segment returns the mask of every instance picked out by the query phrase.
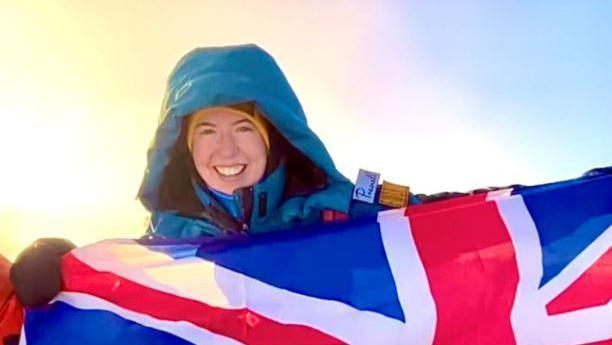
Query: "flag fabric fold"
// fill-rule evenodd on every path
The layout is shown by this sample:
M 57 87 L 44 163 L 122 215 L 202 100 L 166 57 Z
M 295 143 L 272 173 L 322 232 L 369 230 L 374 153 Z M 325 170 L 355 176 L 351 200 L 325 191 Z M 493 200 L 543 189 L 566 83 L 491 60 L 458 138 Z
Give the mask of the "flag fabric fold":
M 27 311 L 21 344 L 428 344 L 565 344 L 612 343 L 612 174 L 605 173 L 552 184 L 491 192 L 379 213 L 378 219 L 354 220 L 244 238 L 181 241 L 161 240 L 108 240 L 72 251 L 63 260 L 63 292 L 46 307 Z

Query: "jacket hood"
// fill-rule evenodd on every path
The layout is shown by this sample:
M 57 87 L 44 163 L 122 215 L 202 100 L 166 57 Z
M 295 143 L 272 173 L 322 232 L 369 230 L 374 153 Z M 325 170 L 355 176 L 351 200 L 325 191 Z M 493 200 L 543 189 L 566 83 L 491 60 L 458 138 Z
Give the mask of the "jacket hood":
M 313 208 L 321 209 L 329 208 L 348 213 L 352 188 L 352 183 L 337 170 L 329 154 L 318 137 L 309 127 L 302 107 L 280 68 L 269 54 L 256 45 L 241 45 L 227 47 L 199 48 L 190 52 L 181 59 L 169 77 L 165 98 L 162 106 L 160 122 L 153 142 L 148 152 L 148 163 L 138 196 L 145 207 L 151 212 L 166 211 L 160 207 L 160 191 L 165 169 L 167 168 L 175 145 L 181 133 L 182 123 L 186 116 L 201 108 L 233 105 L 246 102 L 255 102 L 268 122 L 298 151 L 306 157 L 325 175 L 326 187 L 311 194 L 289 202 L 293 207 L 293 213 L 306 213 Z

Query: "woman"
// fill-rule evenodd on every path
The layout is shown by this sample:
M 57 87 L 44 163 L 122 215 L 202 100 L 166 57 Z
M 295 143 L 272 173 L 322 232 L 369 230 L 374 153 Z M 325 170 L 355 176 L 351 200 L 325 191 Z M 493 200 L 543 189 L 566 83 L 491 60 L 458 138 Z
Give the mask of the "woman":
M 139 194 L 141 202 L 152 214 L 150 233 L 155 236 L 180 237 L 216 236 L 231 233 L 256 233 L 288 228 L 319 221 L 323 211 L 350 214 L 352 183 L 338 172 L 323 144 L 308 126 L 301 106 L 283 74 L 271 56 L 255 45 L 196 49 L 181 59 L 170 78 L 162 112 L 163 118 L 149 153 L 148 167 Z M 353 213 L 374 215 L 380 207 L 362 207 Z
M 321 221 L 376 214 L 380 206 L 361 203 L 351 205 L 352 183 L 338 172 L 324 145 L 308 126 L 302 107 L 277 64 L 270 55 L 255 45 L 196 49 L 181 59 L 170 76 L 162 111 L 162 118 L 148 153 L 148 165 L 138 195 L 142 203 L 152 213 L 148 234 L 155 237 L 188 238 L 260 233 L 291 228 Z M 60 291 L 60 257 L 75 246 L 68 242 L 55 239 L 43 239 L 34 243 L 20 255 L 12 269 L 11 276 L 19 298 L 27 306 L 44 305 Z

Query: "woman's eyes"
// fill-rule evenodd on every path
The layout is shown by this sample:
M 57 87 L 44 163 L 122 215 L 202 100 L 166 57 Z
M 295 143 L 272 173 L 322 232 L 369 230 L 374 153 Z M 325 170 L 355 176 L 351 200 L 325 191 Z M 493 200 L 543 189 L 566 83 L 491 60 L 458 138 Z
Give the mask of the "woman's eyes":
M 251 132 L 255 130 L 250 126 L 246 126 L 246 125 L 244 126 L 238 126 L 235 130 L 238 132 Z
M 214 129 L 210 128 L 204 128 L 199 131 L 200 136 L 201 135 L 209 135 L 214 134 L 217 132 Z
M 237 127 L 236 128 L 235 126 L 234 131 L 238 133 L 244 133 L 253 132 L 254 128 L 251 126 L 246 125 L 242 125 Z M 200 135 L 212 135 L 217 133 L 217 130 L 213 128 L 203 128 L 198 131 L 199 136 Z

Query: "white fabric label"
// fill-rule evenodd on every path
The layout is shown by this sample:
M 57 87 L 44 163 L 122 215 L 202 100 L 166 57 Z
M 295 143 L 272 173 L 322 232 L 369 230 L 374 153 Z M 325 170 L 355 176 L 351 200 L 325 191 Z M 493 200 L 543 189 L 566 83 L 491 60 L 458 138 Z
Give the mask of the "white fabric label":
M 353 199 L 356 200 L 366 202 L 371 204 L 374 203 L 377 188 L 380 175 L 379 173 L 369 171 L 361 169 L 360 168 L 359 172 L 353 193 Z

